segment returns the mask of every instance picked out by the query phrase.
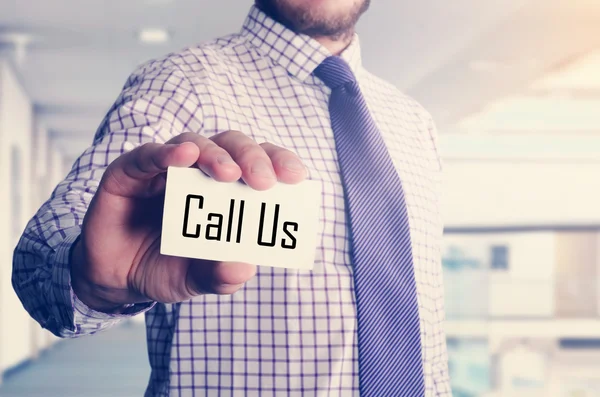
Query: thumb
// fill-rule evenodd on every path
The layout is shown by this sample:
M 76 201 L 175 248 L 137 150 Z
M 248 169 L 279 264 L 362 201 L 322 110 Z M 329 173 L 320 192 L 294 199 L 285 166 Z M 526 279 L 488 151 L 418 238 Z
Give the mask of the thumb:
M 125 197 L 140 197 L 147 196 L 148 192 L 157 191 L 152 188 L 156 176 L 165 173 L 170 166 L 181 167 L 189 167 L 195 164 L 199 155 L 198 146 L 190 142 L 185 142 L 180 144 L 147 143 L 133 150 L 122 155 L 109 165 L 103 177 L 101 188 L 109 194 Z

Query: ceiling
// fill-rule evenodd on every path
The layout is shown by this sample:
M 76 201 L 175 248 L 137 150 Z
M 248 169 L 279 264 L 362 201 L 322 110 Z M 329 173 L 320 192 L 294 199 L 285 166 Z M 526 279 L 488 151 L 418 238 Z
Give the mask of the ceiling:
M 372 0 L 372 7 L 359 23 L 365 65 L 423 103 L 433 114 L 441 131 L 450 131 L 457 122 L 478 111 L 493 100 L 513 94 L 556 67 L 600 47 L 600 2 L 596 0 L 439 0 Z M 180 48 L 239 30 L 252 0 L 102 0 L 0 0 L 0 46 L 6 34 L 26 33 L 34 36 L 17 71 L 35 104 L 36 110 L 67 156 L 74 156 L 88 143 L 105 113 L 117 96 L 129 73 L 142 62 Z M 138 30 L 149 27 L 167 28 L 173 36 L 167 44 L 151 46 L 140 43 L 136 36 Z M 4 44 L 4 53 L 12 54 L 11 46 Z

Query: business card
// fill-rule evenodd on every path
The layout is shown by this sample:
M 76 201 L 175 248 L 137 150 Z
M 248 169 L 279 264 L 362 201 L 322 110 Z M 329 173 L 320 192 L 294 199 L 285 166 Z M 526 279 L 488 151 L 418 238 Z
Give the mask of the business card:
M 257 191 L 239 182 L 229 183 L 217 182 L 198 169 L 169 167 L 167 176 L 161 240 L 161 254 L 218 261 L 234 261 L 250 263 L 255 265 L 309 270 L 313 268 L 317 239 L 321 198 L 321 186 L 319 182 L 307 180 L 299 184 L 293 185 L 279 183 L 267 191 Z

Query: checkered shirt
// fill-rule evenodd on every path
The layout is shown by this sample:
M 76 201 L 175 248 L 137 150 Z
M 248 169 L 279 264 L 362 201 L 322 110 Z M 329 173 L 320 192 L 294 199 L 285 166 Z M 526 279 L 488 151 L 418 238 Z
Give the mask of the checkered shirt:
M 90 147 L 76 161 L 67 176 L 29 223 L 15 251 L 13 285 L 26 309 L 43 326 L 61 337 L 76 337 L 96 333 L 134 315 L 145 312 L 149 355 L 152 371 L 146 396 L 330 396 L 358 396 L 357 321 L 343 192 L 328 108 L 329 89 L 311 73 L 330 53 L 312 38 L 294 33 L 252 6 L 241 31 L 149 62 L 135 70 L 99 128 Z M 232 296 L 204 295 L 179 304 L 132 304 L 123 315 L 111 315 L 91 310 L 75 296 L 70 285 L 69 250 L 80 233 L 82 220 L 106 167 L 121 154 L 147 142 L 164 142 L 185 131 L 209 136 L 228 130 L 239 130 L 259 142 L 268 141 L 295 152 L 309 169 L 309 178 L 322 184 L 317 248 L 312 272 L 259 266 L 257 276 Z M 408 209 L 418 295 L 426 396 L 450 396 L 445 337 L 441 259 L 440 176 L 442 166 L 437 148 L 435 127 L 428 113 L 412 99 L 364 69 L 361 60 L 358 35 L 341 55 L 351 65 L 403 183 Z

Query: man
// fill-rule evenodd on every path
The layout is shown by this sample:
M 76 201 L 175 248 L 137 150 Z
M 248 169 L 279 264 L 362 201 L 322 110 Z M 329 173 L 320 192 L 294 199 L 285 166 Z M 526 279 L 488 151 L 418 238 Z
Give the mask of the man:
M 62 338 L 93 334 L 135 314 L 146 312 L 151 377 L 146 396 L 353 396 L 450 396 L 443 328 L 443 298 L 440 259 L 441 224 L 438 199 L 441 168 L 432 118 L 416 103 L 365 70 L 361 64 L 359 42 L 353 26 L 368 7 L 369 0 L 259 0 L 251 9 L 241 32 L 145 64 L 132 75 L 97 132 L 92 146 L 79 157 L 70 173 L 29 224 L 15 252 L 13 284 L 25 307 L 40 324 Z M 167 166 L 198 167 L 217 181 L 235 183 L 240 178 L 253 189 L 265 190 L 277 183 L 299 183 L 307 177 L 321 182 L 323 190 L 318 247 L 313 271 L 284 270 L 241 263 L 218 263 L 159 255 L 160 229 Z

